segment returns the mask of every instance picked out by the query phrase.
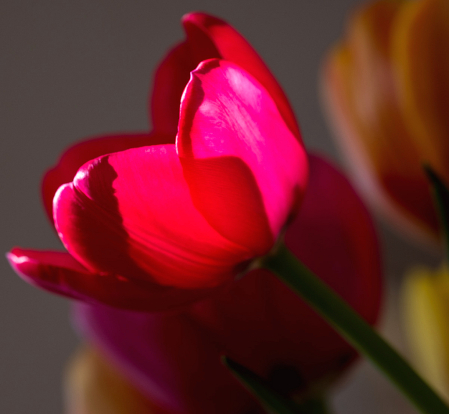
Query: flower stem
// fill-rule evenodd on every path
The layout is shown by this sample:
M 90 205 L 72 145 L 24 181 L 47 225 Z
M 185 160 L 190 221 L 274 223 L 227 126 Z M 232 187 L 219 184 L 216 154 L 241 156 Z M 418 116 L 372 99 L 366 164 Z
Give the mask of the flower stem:
M 221 358 L 224 364 L 233 374 L 249 392 L 253 394 L 268 413 L 273 414 L 298 414 L 298 410 L 293 401 L 287 400 L 269 387 L 264 380 L 244 366 L 225 356 Z
M 449 414 L 449 409 L 441 399 L 421 378 L 400 355 L 355 312 L 348 304 L 298 260 L 287 248 L 284 244 L 280 243 L 275 251 L 261 260 L 261 266 L 272 271 L 287 285 L 307 302 L 362 354 L 369 359 L 384 372 L 422 413 L 431 414 Z

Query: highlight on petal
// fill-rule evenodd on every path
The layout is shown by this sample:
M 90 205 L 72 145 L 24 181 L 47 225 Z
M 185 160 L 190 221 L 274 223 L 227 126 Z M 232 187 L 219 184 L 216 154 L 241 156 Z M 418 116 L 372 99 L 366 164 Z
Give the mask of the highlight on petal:
M 215 287 L 233 278 L 236 272 L 235 267 L 255 255 L 245 246 L 241 246 L 225 238 L 209 225 L 193 204 L 174 145 L 162 145 L 134 149 L 103 156 L 84 165 L 78 172 L 73 182 L 60 188 L 54 199 L 54 214 L 57 231 L 64 245 L 73 256 L 91 272 L 119 274 L 125 277 L 169 286 L 190 289 Z
M 154 283 L 128 278 L 118 274 L 94 273 L 90 272 L 74 259 L 70 254 L 63 252 L 27 250 L 16 248 L 6 255 L 12 267 L 26 282 L 43 289 L 73 299 L 96 305 L 107 305 L 112 307 L 142 311 L 158 311 L 183 306 L 213 293 L 214 289 L 178 289 L 170 287 L 164 287 Z
M 262 412 L 257 403 L 219 362 L 219 355 L 225 354 L 236 360 L 245 361 L 245 365 L 263 377 L 282 394 L 289 396 L 317 392 L 317 387 L 327 387 L 354 359 L 357 353 L 329 325 L 272 274 L 266 271 L 256 270 L 230 285 L 226 289 L 179 312 L 143 314 L 79 305 L 75 309 L 75 319 L 78 329 L 109 356 L 145 395 L 168 409 L 183 412 L 226 414 L 236 412 Z M 335 168 L 325 161 L 311 156 L 311 185 L 306 193 L 303 208 L 286 232 L 286 242 L 298 257 L 346 300 L 371 324 L 377 319 L 380 302 L 381 268 L 373 225 L 366 209 L 349 183 Z
M 405 330 L 409 348 L 412 352 L 412 356 L 418 370 L 429 383 L 449 401 L 449 312 L 447 304 L 449 303 L 449 272 L 445 265 L 435 271 L 425 268 L 414 268 L 406 275 L 401 293 L 402 299 L 401 304 Z
M 156 407 L 135 388 L 129 382 L 97 349 L 85 345 L 74 354 L 67 368 L 64 384 L 64 405 L 66 414 L 161 414 L 165 412 Z
M 58 188 L 62 185 L 72 181 L 80 167 L 87 162 L 105 154 L 121 151 L 128 149 L 151 145 L 174 143 L 175 133 L 171 136 L 158 133 L 149 134 L 147 133 L 134 134 L 126 133 L 100 137 L 91 138 L 76 144 L 67 149 L 62 155 L 56 166 L 48 170 L 43 178 L 42 187 L 42 195 L 44 206 L 48 216 L 53 224 L 53 198 Z
M 195 206 L 218 232 L 236 243 L 248 246 L 258 254 L 266 254 L 290 215 L 300 202 L 307 180 L 307 159 L 303 148 L 285 124 L 274 102 L 262 85 L 244 70 L 228 61 L 210 60 L 201 63 L 192 75 L 182 98 L 178 136 L 176 145 Z
M 223 20 L 204 13 L 189 13 L 183 17 L 182 22 L 187 35 L 187 40 L 192 50 L 192 54 L 197 58 L 197 63 L 203 60 L 214 58 L 220 58 L 234 63 L 242 68 L 260 82 L 268 92 L 274 101 L 285 122 L 296 137 L 300 139 L 299 129 L 292 109 L 285 94 L 279 84 L 266 65 L 257 53 L 241 34 Z M 209 51 L 214 49 L 218 52 L 218 56 L 209 55 Z
M 261 58 L 248 42 L 232 27 L 223 20 L 204 13 L 189 13 L 183 17 L 182 21 L 186 34 L 186 40 L 172 49 L 164 59 L 156 72 L 155 76 L 150 108 L 154 127 L 156 131 L 176 134 L 179 114 L 179 103 L 185 86 L 189 79 L 189 72 L 195 69 L 201 61 L 213 58 L 220 58 L 234 63 L 241 67 L 253 76 L 265 87 L 277 106 L 284 120 L 297 139 L 301 140 L 298 126 L 293 112 L 284 92 Z

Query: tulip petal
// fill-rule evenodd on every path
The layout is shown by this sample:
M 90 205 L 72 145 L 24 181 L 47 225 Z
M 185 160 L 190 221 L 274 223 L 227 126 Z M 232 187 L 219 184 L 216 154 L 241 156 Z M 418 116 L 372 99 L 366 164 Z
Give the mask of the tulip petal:
M 18 248 L 14 248 L 7 254 L 7 258 L 10 264 L 17 274 L 30 284 L 57 294 L 65 296 L 72 299 L 81 299 L 83 298 L 79 291 L 81 289 L 71 286 L 73 282 L 81 284 L 93 276 L 85 268 L 66 252 L 43 251 L 27 250 Z
M 217 233 L 194 207 L 174 145 L 162 145 L 133 149 L 104 156 L 85 164 L 78 172 L 73 183 L 62 186 L 55 195 L 54 210 L 56 227 L 63 244 L 76 259 L 92 272 L 118 273 L 123 276 L 158 283 L 162 285 L 186 288 L 210 288 L 231 279 L 236 273 L 236 266 L 252 257 L 248 249 L 231 242 Z
M 292 109 L 285 94 L 279 84 L 266 65 L 257 53 L 242 35 L 224 21 L 220 19 L 204 13 L 191 13 L 184 16 L 182 20 L 192 52 L 198 63 L 203 60 L 214 58 L 220 58 L 234 63 L 242 68 L 249 73 L 264 86 L 274 101 L 285 122 L 295 135 L 300 138 L 299 129 Z M 218 53 L 218 56 L 211 56 L 209 52 L 215 49 Z
M 190 47 L 186 41 L 172 48 L 157 69 L 155 73 L 153 84 L 153 90 L 150 96 L 150 107 L 153 129 L 158 132 L 167 133 L 175 136 L 177 132 L 179 116 L 179 108 L 182 94 L 185 87 L 189 80 L 191 71 L 195 69 L 198 64 L 192 57 Z
M 132 148 L 153 145 L 174 143 L 174 136 L 169 136 L 161 134 L 150 134 L 146 133 L 138 134 L 130 134 L 129 133 L 109 136 L 93 138 L 77 143 L 64 152 L 61 157 L 56 166 L 46 172 L 42 184 L 42 196 L 46 213 L 53 224 L 53 199 L 56 192 L 59 187 L 64 184 L 72 181 L 76 173 L 81 166 L 87 162 L 98 157 L 109 153 L 121 151 Z
M 191 80 L 187 86 L 181 104 L 179 130 L 177 140 L 177 148 L 195 205 L 218 232 L 238 244 L 247 246 L 257 254 L 264 254 L 272 245 L 287 219 L 299 202 L 307 182 L 307 160 L 304 150 L 285 124 L 269 94 L 254 78 L 239 67 L 226 61 L 211 60 L 202 63 L 192 74 Z
M 179 112 L 179 103 L 185 86 L 189 79 L 189 74 L 201 61 L 213 58 L 219 58 L 233 62 L 248 72 L 264 86 L 275 102 L 286 124 L 300 141 L 300 132 L 294 114 L 284 92 L 261 58 L 248 42 L 237 31 L 224 21 L 204 13 L 190 13 L 183 17 L 182 21 L 187 36 L 185 42 L 172 49 L 157 70 L 154 81 L 154 88 L 151 98 L 151 110 L 154 129 L 158 131 L 172 134 L 177 132 Z
M 447 167 L 447 155 L 449 151 L 449 119 L 447 115 L 447 109 L 449 105 L 449 57 L 447 53 L 449 46 L 449 3 L 445 0 L 424 0 L 417 2 L 409 2 L 398 16 L 394 33 L 392 55 L 401 106 L 403 114 L 409 128 L 411 138 L 421 155 L 421 159 L 430 164 L 440 175 L 449 181 L 449 175 Z
M 6 255 L 12 267 L 26 282 L 43 289 L 73 299 L 96 305 L 101 304 L 118 308 L 142 311 L 158 311 L 183 306 L 213 293 L 215 289 L 179 289 L 168 287 L 164 287 L 154 283 L 137 280 L 114 274 L 107 274 L 91 273 L 78 262 L 69 254 L 64 252 L 28 250 L 16 248 Z
M 335 330 L 272 274 L 266 271 L 255 270 L 216 295 L 194 304 L 180 312 L 148 315 L 82 305 L 75 308 L 75 316 L 78 328 L 120 366 L 124 373 L 153 400 L 164 406 L 184 412 L 225 414 L 235 412 L 261 412 L 257 404 L 219 363 L 219 355 L 225 354 L 238 361 L 244 361 L 246 366 L 266 379 L 283 394 L 288 396 L 317 391 L 316 385 L 325 387 L 354 359 L 356 353 Z M 347 180 L 327 162 L 311 156 L 311 185 L 306 193 L 302 209 L 286 232 L 286 243 L 307 266 L 313 269 L 371 324 L 375 321 L 379 312 L 381 267 L 373 224 L 363 204 Z

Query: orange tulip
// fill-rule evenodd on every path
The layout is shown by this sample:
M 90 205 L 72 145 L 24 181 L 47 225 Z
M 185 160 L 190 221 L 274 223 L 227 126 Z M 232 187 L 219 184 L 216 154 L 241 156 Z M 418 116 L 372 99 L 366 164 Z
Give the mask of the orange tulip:
M 323 85 L 324 100 L 331 123 L 350 162 L 354 177 L 361 191 L 374 206 L 408 232 L 434 240 L 438 239 L 439 225 L 428 183 L 422 168 L 423 163 L 427 163 L 449 184 L 449 42 L 449 2 L 445 0 L 381 0 L 369 4 L 356 11 L 350 19 L 345 37 L 330 53 L 325 63 L 323 75 Z

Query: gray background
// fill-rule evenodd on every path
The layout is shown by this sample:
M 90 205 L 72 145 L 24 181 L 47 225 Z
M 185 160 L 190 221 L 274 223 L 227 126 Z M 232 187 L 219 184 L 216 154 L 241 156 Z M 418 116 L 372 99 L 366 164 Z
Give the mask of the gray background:
M 40 200 L 40 181 L 43 173 L 66 147 L 77 140 L 104 132 L 143 130 L 149 129 L 147 115 L 147 97 L 152 71 L 169 47 L 184 37 L 178 20 L 187 11 L 202 10 L 221 16 L 237 28 L 258 50 L 286 90 L 299 118 L 305 142 L 309 148 L 318 149 L 339 160 L 321 113 L 317 95 L 317 84 L 320 62 L 326 49 L 341 34 L 347 12 L 359 2 L 352 0 L 253 1 L 245 0 L 211 1 L 93 0 L 62 1 L 2 0 L 0 8 L 0 67 L 1 201 L 0 252 L 6 252 L 13 246 L 41 248 L 60 248 L 60 243 L 44 215 Z M 0 413 L 58 414 L 62 410 L 60 378 L 65 361 L 77 345 L 77 340 L 68 323 L 68 301 L 30 287 L 16 276 L 4 260 L 0 260 Z M 343 381 L 335 397 L 336 413 L 414 413 L 410 406 L 365 362 Z M 386 228 L 381 233 L 386 254 L 385 264 L 388 277 L 396 283 L 410 263 L 435 262 L 435 258 L 410 245 Z M 393 297 L 384 318 L 383 328 L 394 341 L 400 341 L 394 312 L 396 303 Z

